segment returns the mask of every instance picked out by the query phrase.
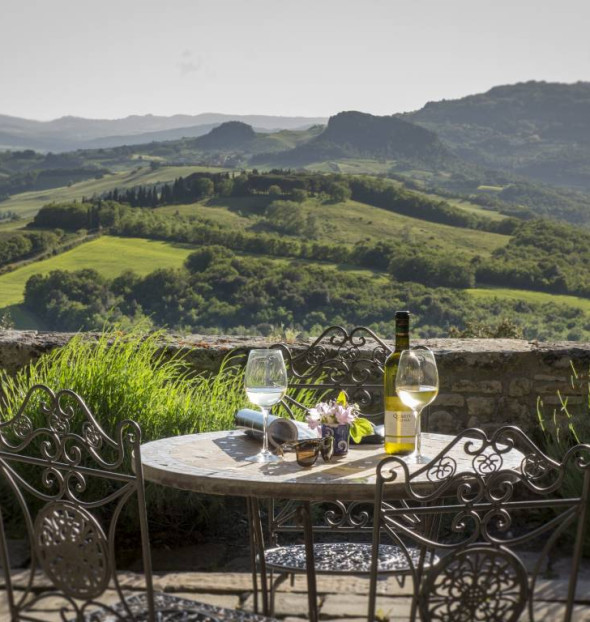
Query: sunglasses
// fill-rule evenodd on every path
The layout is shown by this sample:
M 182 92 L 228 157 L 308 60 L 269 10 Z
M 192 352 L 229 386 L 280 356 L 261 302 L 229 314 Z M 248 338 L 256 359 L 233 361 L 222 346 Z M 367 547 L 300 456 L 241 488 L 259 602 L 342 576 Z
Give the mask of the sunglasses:
M 284 450 L 294 450 L 296 453 L 296 460 L 299 465 L 303 467 L 311 467 L 316 461 L 320 452 L 325 462 L 329 462 L 333 455 L 334 447 L 334 439 L 331 435 L 323 438 L 302 440 L 303 441 L 284 443 L 277 448 L 278 455 L 284 455 Z

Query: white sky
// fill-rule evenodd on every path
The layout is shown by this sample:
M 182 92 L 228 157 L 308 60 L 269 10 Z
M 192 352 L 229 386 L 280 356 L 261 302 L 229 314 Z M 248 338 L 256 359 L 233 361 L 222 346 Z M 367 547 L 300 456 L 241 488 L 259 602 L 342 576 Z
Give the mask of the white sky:
M 135 114 L 194 114 L 205 112 L 322 116 L 353 109 L 378 114 L 390 114 L 420 108 L 428 101 L 454 98 L 487 90 L 493 86 L 535 79 L 565 82 L 590 81 L 590 0 L 0 0 L 0 113 L 43 120 L 69 114 L 95 118 L 115 118 Z

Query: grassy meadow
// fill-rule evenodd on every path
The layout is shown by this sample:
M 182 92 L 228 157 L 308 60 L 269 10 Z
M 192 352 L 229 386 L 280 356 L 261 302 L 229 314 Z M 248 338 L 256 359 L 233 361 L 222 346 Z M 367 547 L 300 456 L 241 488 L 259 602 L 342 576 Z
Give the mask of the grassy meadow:
M 590 299 L 566 295 L 559 295 L 542 292 L 526 290 L 503 288 L 476 288 L 464 290 L 471 296 L 478 300 L 488 301 L 496 298 L 502 300 L 521 301 L 527 303 L 535 303 L 539 304 L 548 303 L 563 304 L 571 307 L 578 308 L 586 312 L 590 313 Z
M 2 211 L 13 211 L 22 218 L 32 218 L 43 205 L 53 202 L 71 201 L 102 194 L 115 188 L 123 189 L 141 185 L 172 181 L 178 177 L 184 177 L 193 173 L 212 169 L 208 167 L 196 166 L 179 166 L 163 167 L 153 170 L 147 166 L 141 166 L 134 169 L 106 175 L 99 179 L 87 180 L 67 186 L 38 191 L 33 191 L 17 194 L 2 202 Z M 22 221 L 17 225 L 22 227 Z M 214 169 L 220 171 L 225 169 Z
M 193 248 L 182 245 L 142 239 L 104 236 L 83 244 L 71 250 L 44 260 L 32 263 L 0 276 L 0 309 L 8 306 L 22 303 L 26 281 L 35 274 L 47 274 L 54 270 L 76 270 L 93 268 L 105 277 L 112 278 L 127 270 L 132 270 L 139 274 L 145 275 L 159 268 L 170 268 L 180 267 Z
M 317 223 L 317 240 L 350 245 L 367 239 L 376 240 L 383 239 L 394 240 L 399 237 L 431 248 L 463 252 L 469 255 L 487 255 L 508 243 L 510 236 L 469 229 L 459 228 L 427 221 L 391 212 L 381 208 L 350 200 L 334 204 L 321 204 L 313 198 L 301 204 L 305 211 L 314 215 Z M 187 205 L 176 205 L 157 208 L 157 212 L 211 219 L 223 226 L 254 231 L 259 230 L 262 222 L 260 217 L 269 199 L 265 197 L 239 198 L 232 197 L 199 202 Z

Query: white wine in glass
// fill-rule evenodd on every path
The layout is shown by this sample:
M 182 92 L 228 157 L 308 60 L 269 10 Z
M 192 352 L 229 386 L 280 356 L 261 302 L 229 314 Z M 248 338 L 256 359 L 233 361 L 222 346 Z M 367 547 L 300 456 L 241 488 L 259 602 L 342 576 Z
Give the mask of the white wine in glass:
M 245 459 L 253 462 L 266 463 L 278 461 L 282 459 L 270 452 L 268 448 L 267 425 L 267 419 L 270 408 L 284 397 L 287 389 L 287 374 L 282 352 L 276 349 L 257 349 L 250 351 L 246 367 L 244 380 L 246 394 L 250 402 L 260 407 L 263 415 L 263 443 L 262 450 L 257 454 Z
M 430 459 L 422 455 L 421 446 L 421 413 L 424 408 L 434 401 L 438 393 L 439 385 L 438 372 L 435 358 L 433 353 L 429 348 L 419 347 L 409 350 L 404 350 L 401 354 L 396 379 L 396 390 L 400 400 L 414 412 L 416 424 L 416 451 L 408 457 L 415 463 L 422 464 L 427 463 Z

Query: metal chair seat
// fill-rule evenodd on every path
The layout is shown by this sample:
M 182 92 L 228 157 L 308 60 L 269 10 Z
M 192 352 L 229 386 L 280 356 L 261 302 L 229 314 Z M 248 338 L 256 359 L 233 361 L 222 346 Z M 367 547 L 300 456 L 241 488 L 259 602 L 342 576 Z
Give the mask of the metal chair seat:
M 372 544 L 368 543 L 314 543 L 314 565 L 317 573 L 338 573 L 369 574 L 371 569 Z M 265 551 L 266 568 L 281 572 L 306 572 L 306 557 L 304 544 L 272 548 Z M 411 563 L 401 547 L 393 545 L 380 545 L 378 557 L 378 573 L 403 573 L 409 571 L 412 565 L 416 565 L 419 561 L 420 551 L 418 547 L 407 548 Z M 438 561 L 438 557 L 428 552 L 424 561 L 424 565 L 429 566 Z
M 273 619 L 264 616 L 239 610 L 230 609 L 190 600 L 165 593 L 154 593 L 154 601 L 157 622 L 269 622 Z M 108 610 L 102 609 L 88 613 L 84 618 L 85 622 L 117 622 L 127 619 L 127 609 L 120 601 Z M 146 593 L 138 593 L 125 598 L 125 603 L 133 615 L 131 619 L 135 622 L 148 622 L 147 610 L 148 602 Z M 76 622 L 76 617 L 69 621 Z

